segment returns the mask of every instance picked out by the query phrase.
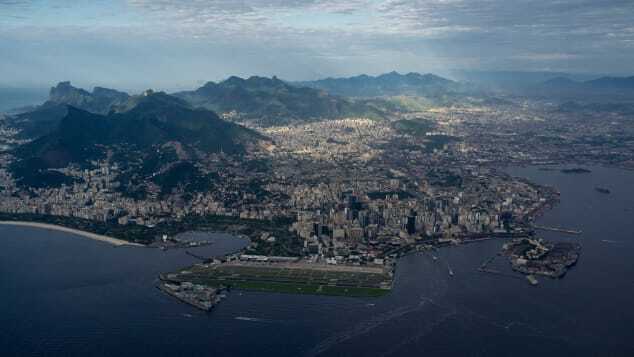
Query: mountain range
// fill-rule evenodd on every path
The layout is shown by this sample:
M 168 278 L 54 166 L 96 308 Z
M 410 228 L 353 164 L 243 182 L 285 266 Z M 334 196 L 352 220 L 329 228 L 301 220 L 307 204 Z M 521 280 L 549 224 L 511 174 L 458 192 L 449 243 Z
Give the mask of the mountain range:
M 630 77 L 601 77 L 596 79 L 584 81 L 578 81 L 565 77 L 557 77 L 527 88 L 523 91 L 528 95 L 545 98 L 554 98 L 568 100 L 599 101 L 603 102 L 625 100 L 629 101 L 634 100 L 634 76 Z
M 168 95 L 175 100 L 179 99 L 181 105 L 186 103 L 193 107 L 198 107 L 224 114 L 233 115 L 243 119 L 256 119 L 263 125 L 285 124 L 290 122 L 323 119 L 332 119 L 355 116 L 360 117 L 381 118 L 385 116 L 384 103 L 369 103 L 365 101 L 357 101 L 331 95 L 322 90 L 292 85 L 276 78 L 252 77 L 246 79 L 232 77 L 219 83 L 209 82 L 196 90 L 179 92 Z M 70 82 L 61 82 L 50 90 L 49 97 L 47 101 L 31 110 L 12 116 L 13 125 L 21 130 L 20 136 L 24 138 L 35 138 L 49 133 L 54 130 L 65 115 L 69 106 L 92 113 L 105 115 L 111 112 L 123 112 L 136 105 L 137 97 L 111 89 L 96 87 L 90 92 L 72 86 Z
M 181 161 L 196 161 L 201 154 L 221 152 L 238 155 L 245 152 L 249 147 L 257 145 L 266 138 L 254 131 L 233 123 L 220 119 L 214 112 L 200 108 L 194 108 L 184 101 L 161 92 L 156 93 L 148 91 L 141 95 L 130 97 L 128 103 L 117 111 L 112 110 L 106 115 L 96 114 L 70 106 L 67 107 L 67 112 L 51 132 L 17 148 L 14 153 L 18 159 L 11 169 L 19 182 L 28 182 L 30 186 L 37 186 L 32 182 L 52 180 L 54 184 L 64 183 L 56 172 L 48 169 L 65 167 L 71 164 L 86 168 L 92 161 L 110 157 L 121 166 L 140 165 L 139 169 L 151 173 Z M 157 152 L 168 150 L 171 154 L 163 156 L 149 168 Z M 187 170 L 192 171 L 192 166 L 188 165 Z
M 141 95 L 130 98 L 135 102 L 117 112 L 113 111 L 106 115 L 95 114 L 72 106 L 67 106 L 67 113 L 60 121 L 56 129 L 50 133 L 20 147 L 18 151 L 23 155 L 34 156 L 43 159 L 49 168 L 64 167 L 70 163 L 82 163 L 106 154 L 100 150 L 98 146 L 126 145 L 142 151 L 169 142 L 178 142 L 188 149 L 195 149 L 210 153 L 222 151 L 228 153 L 240 153 L 251 143 L 264 138 L 259 133 L 221 119 L 214 112 L 199 108 L 194 108 L 184 101 L 161 92 L 156 93 L 149 91 Z
M 33 138 L 48 134 L 56 128 L 61 120 L 67 113 L 67 107 L 70 106 L 93 113 L 102 114 L 107 114 L 113 105 L 122 105 L 128 101 L 130 97 L 127 93 L 100 87 L 95 87 L 92 92 L 72 86 L 69 81 L 59 83 L 50 89 L 48 99 L 42 104 L 22 113 L 12 116 L 13 125 L 21 130 L 20 135 L 24 138 Z
M 430 73 L 426 74 L 413 73 L 401 74 L 394 71 L 392 72 L 376 76 L 361 75 L 347 78 L 328 78 L 315 81 L 299 82 L 295 83 L 299 85 L 323 90 L 331 94 L 352 97 L 373 97 L 406 95 L 413 96 L 435 97 L 440 95 L 459 91 L 461 87 L 459 83 Z
M 91 93 L 83 89 L 73 87 L 69 81 L 61 82 L 55 87 L 51 88 L 48 101 L 55 104 L 61 104 L 68 105 L 94 113 L 103 114 L 107 114 L 113 105 L 121 105 L 127 102 L 131 98 L 129 94 L 112 89 L 100 87 L 95 87 Z
M 187 104 L 193 108 L 198 107 L 222 114 L 224 118 L 253 119 L 264 125 L 277 125 L 300 121 L 351 117 L 388 118 L 392 112 L 416 110 L 427 105 L 447 105 L 474 98 L 497 99 L 486 95 L 486 91 L 478 91 L 471 85 L 428 74 L 390 72 L 379 76 L 362 75 L 346 78 L 329 78 L 315 81 L 289 83 L 276 78 L 252 77 L 245 79 L 234 76 L 218 83 L 210 82 L 195 90 L 178 92 L 170 95 L 170 100 L 180 100 L 179 106 Z M 111 89 L 96 87 L 91 92 L 72 86 L 70 82 L 62 82 L 50 89 L 48 101 L 30 110 L 10 117 L 10 122 L 21 131 L 19 135 L 23 138 L 35 138 L 51 133 L 66 115 L 68 105 L 95 114 L 107 115 L 111 112 L 123 112 L 135 106 L 139 97 Z M 500 72 L 503 74 L 484 76 L 482 80 L 485 86 L 488 80 L 510 83 L 514 77 L 518 78 L 518 86 L 506 88 L 513 93 L 536 98 L 558 100 L 562 102 L 574 100 L 604 102 L 629 101 L 634 100 L 634 77 L 604 77 L 588 80 L 576 80 L 568 74 L 520 72 Z
M 219 83 L 209 82 L 196 90 L 176 93 L 174 95 L 185 100 L 194 106 L 203 107 L 221 113 L 228 113 L 232 112 L 241 117 L 259 119 L 265 123 L 274 124 L 281 124 L 296 120 L 323 119 L 329 119 L 353 116 L 380 117 L 384 114 L 376 108 L 365 103 L 354 101 L 330 94 L 325 91 L 304 86 L 290 84 L 275 77 L 269 78 L 256 76 L 245 79 L 233 76 Z

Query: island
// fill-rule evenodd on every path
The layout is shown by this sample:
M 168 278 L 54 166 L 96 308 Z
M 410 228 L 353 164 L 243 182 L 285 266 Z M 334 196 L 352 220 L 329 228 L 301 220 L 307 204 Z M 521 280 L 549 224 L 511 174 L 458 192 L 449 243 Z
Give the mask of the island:
M 538 238 L 519 238 L 511 241 L 503 245 L 502 251 L 502 255 L 507 256 L 509 259 L 513 270 L 530 276 L 537 275 L 546 276 L 552 278 L 560 278 L 564 276 L 570 267 L 576 264 L 579 257 L 581 248 L 580 244 L 567 242 L 551 242 Z M 534 284 L 534 278 L 528 278 Z

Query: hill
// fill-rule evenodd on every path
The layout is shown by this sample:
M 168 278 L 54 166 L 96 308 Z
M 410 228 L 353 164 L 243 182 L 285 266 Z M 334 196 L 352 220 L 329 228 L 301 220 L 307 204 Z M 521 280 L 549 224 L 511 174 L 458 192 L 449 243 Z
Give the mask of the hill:
M 107 115 L 96 114 L 69 106 L 66 114 L 52 132 L 16 149 L 15 154 L 18 159 L 12 169 L 18 180 L 28 179 L 24 173 L 44 173 L 56 168 L 64 168 L 71 164 L 81 167 L 90 167 L 92 161 L 109 158 L 121 167 L 129 168 L 128 173 L 132 176 L 155 176 L 173 167 L 180 161 L 195 161 L 202 155 L 221 152 L 231 155 L 239 155 L 266 138 L 256 132 L 238 125 L 222 120 L 213 112 L 203 109 L 196 109 L 179 99 L 163 93 L 146 92 L 144 95 L 131 97 L 119 112 L 112 112 Z M 194 177 L 192 166 L 180 165 L 188 171 L 182 175 L 171 173 L 169 177 L 188 179 Z M 65 183 L 56 175 L 54 183 Z M 174 185 L 173 180 L 165 179 L 166 184 Z
M 219 113 L 231 113 L 242 118 L 259 119 L 266 124 L 272 124 L 285 123 L 296 120 L 327 119 L 355 116 L 362 116 L 375 118 L 382 117 L 383 113 L 377 108 L 361 103 L 328 94 L 321 90 L 289 84 L 276 78 L 252 77 L 244 79 L 235 76 L 219 83 L 209 82 L 196 90 L 176 93 L 173 95 L 182 99 L 194 106 L 209 109 Z

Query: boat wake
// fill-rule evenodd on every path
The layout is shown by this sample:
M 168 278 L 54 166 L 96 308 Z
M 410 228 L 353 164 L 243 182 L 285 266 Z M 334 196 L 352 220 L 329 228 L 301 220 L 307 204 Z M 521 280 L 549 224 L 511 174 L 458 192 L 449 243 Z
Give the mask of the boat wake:
M 306 355 L 311 357 L 320 355 L 335 346 L 359 336 L 363 335 L 390 321 L 403 316 L 423 309 L 429 304 L 433 304 L 432 300 L 428 298 L 422 298 L 418 304 L 411 306 L 407 306 L 388 311 L 369 320 L 363 322 L 353 327 L 349 330 L 326 339 L 310 350 Z
M 264 319 L 248 317 L 238 316 L 239 317 L 235 317 L 235 320 L 245 321 L 252 322 L 266 322 L 268 321 Z

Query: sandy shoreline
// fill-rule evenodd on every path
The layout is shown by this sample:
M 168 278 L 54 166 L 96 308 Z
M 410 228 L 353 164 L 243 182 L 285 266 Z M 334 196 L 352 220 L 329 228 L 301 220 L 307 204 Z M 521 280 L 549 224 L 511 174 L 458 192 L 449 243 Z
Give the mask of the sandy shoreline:
M 42 223 L 22 221 L 0 221 L 0 225 L 17 226 L 45 229 L 69 233 L 87 238 L 94 240 L 103 242 L 108 243 L 115 246 L 137 246 L 141 247 L 141 244 L 133 243 L 118 239 L 110 237 L 79 230 L 56 225 Z

